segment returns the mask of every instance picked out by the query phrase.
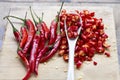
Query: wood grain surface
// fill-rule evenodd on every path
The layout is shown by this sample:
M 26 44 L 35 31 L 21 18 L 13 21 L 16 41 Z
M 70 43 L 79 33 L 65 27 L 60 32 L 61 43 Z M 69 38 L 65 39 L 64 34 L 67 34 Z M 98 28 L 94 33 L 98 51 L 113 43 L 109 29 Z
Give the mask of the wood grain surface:
M 111 54 L 111 56 L 112 57 L 108 58 L 103 55 L 95 55 L 94 60 L 98 62 L 98 66 L 94 66 L 92 62 L 85 62 L 82 66 L 80 70 L 75 70 L 75 80 L 114 80 L 119 80 L 119 75 L 118 60 L 117 49 L 115 31 L 115 27 L 112 8 L 106 7 L 80 7 L 76 6 L 72 7 L 68 6 L 63 8 L 72 10 L 77 9 L 81 9 L 79 10 L 87 9 L 91 11 L 95 11 L 96 13 L 96 17 L 100 18 L 101 17 L 102 17 L 106 28 L 105 27 L 105 31 L 109 36 L 109 38 L 108 43 L 111 44 L 111 48 L 109 50 Z M 0 80 L 21 80 L 24 76 L 26 72 L 26 70 L 21 62 L 21 61 L 17 55 L 16 51 L 17 49 L 17 44 L 14 39 L 14 37 L 12 34 L 12 29 L 10 25 L 11 24 L 8 24 L 3 45 L 2 50 L 0 54 Z M 45 64 L 40 64 L 39 69 L 39 76 L 32 75 L 31 79 L 29 80 L 66 80 L 67 72 L 66 72 L 68 64 L 64 62 L 62 58 L 58 57 L 57 53 L 53 58 L 52 60 Z M 56 13 L 59 8 L 60 7 L 54 6 L 45 6 L 42 8 L 36 7 L 38 6 L 33 6 L 33 7 L 37 13 L 37 14 L 41 15 L 41 12 L 45 12 L 44 19 L 46 21 L 47 25 L 50 25 L 50 21 L 53 19 L 56 14 Z M 17 10 L 13 11 L 11 11 L 11 14 L 14 15 L 21 17 L 23 17 L 24 16 L 27 9 L 28 8 L 18 8 Z M 20 21 L 13 19 L 11 20 L 14 22 L 20 22 Z M 16 24 L 16 27 L 19 28 L 20 24 Z M 30 15 L 27 17 L 31 18 Z

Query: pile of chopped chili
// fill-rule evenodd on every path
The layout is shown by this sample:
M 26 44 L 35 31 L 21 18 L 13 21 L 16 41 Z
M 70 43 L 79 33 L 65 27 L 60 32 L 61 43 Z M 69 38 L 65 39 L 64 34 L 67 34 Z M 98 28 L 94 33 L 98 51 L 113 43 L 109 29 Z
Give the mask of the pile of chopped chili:
M 64 29 L 64 21 L 66 18 L 67 27 L 68 37 L 72 39 L 77 37 L 78 36 L 79 37 L 76 43 L 74 57 L 74 61 L 77 69 L 78 68 L 79 69 L 83 62 L 86 61 L 92 61 L 93 56 L 96 54 L 104 54 L 108 57 L 110 57 L 110 53 L 105 51 L 111 46 L 107 44 L 106 41 L 108 37 L 104 30 L 104 25 L 101 17 L 100 19 L 99 19 L 95 17 L 95 13 L 93 12 L 89 12 L 88 10 L 78 11 L 80 10 L 75 10 L 73 14 L 73 12 L 71 13 L 67 12 L 65 9 L 61 11 L 63 4 L 62 4 L 61 8 L 57 16 L 53 19 L 51 23 L 50 27 L 49 29 L 47 25 L 43 19 L 43 13 L 42 15 L 42 19 L 40 18 L 34 13 L 36 16 L 38 20 L 38 23 L 35 19 L 33 15 L 33 12 L 30 7 L 30 9 L 31 15 L 33 19 L 33 21 L 30 19 L 23 19 L 13 16 L 6 16 L 5 19 L 6 17 L 12 26 L 14 36 L 18 44 L 18 47 L 17 52 L 19 56 L 26 66 L 27 72 L 23 80 L 28 80 L 31 75 L 31 73 L 36 73 L 34 74 L 38 75 L 38 69 L 39 63 L 42 63 L 47 61 L 53 57 L 58 50 L 59 50 L 58 54 L 61 56 L 63 56 L 63 59 L 67 62 L 69 58 L 68 56 L 69 54 L 69 50 L 68 43 Z M 21 25 L 20 32 L 16 29 L 10 20 L 9 17 L 16 18 L 22 21 L 24 23 Z M 79 34 L 78 35 L 77 31 L 79 27 L 82 27 L 81 33 Z M 97 65 L 97 63 L 95 60 L 92 64 Z
M 75 10 L 73 14 L 73 10 L 72 13 L 70 12 L 65 11 L 67 10 L 62 10 L 62 12 L 60 16 L 60 20 L 61 26 L 60 24 L 61 35 L 62 37 L 60 46 L 59 51 L 59 55 L 64 57 L 62 58 L 67 62 L 69 58 L 68 56 L 69 54 L 69 49 L 67 40 L 66 35 L 64 29 L 64 20 L 66 19 L 67 26 L 68 32 L 68 37 L 72 39 L 72 38 L 76 38 L 78 35 L 79 37 L 76 43 L 74 57 L 74 61 L 76 65 L 76 68 L 80 68 L 80 67 L 84 61 L 92 61 L 93 56 L 96 54 L 104 54 L 108 57 L 110 57 L 110 53 L 105 51 L 111 46 L 107 44 L 106 41 L 108 37 L 109 36 L 105 33 L 104 29 L 104 25 L 101 17 L 100 19 L 95 17 L 95 12 L 91 12 L 87 10 L 79 11 L 80 10 Z M 82 27 L 81 33 L 79 34 L 77 34 L 77 31 L 79 27 Z M 97 62 L 93 62 L 94 65 L 97 65 Z M 82 20 L 79 19 L 81 18 Z

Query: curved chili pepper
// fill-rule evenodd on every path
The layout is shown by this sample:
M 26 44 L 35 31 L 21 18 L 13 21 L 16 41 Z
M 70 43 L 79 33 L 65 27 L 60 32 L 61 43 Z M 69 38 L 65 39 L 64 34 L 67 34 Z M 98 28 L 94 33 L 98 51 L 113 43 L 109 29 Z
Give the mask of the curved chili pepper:
M 27 30 L 25 26 L 22 26 L 21 29 L 22 37 L 20 43 L 20 48 L 23 48 L 27 40 L 28 36 Z
M 47 54 L 49 55 L 45 55 L 47 56 L 41 58 L 40 62 L 42 63 L 48 61 L 52 56 L 53 58 L 53 56 L 57 51 L 57 50 L 59 47 L 61 39 L 61 37 L 62 36 L 58 35 L 56 41 L 55 45 L 54 45 L 52 50 Z
M 28 70 L 29 66 L 29 63 L 27 59 L 24 55 L 21 50 L 18 50 L 17 52 L 19 56 L 22 60 L 26 66 Z
M 27 72 L 24 78 L 22 79 L 24 80 L 28 80 L 30 76 L 31 72 L 30 69 L 30 65 L 27 59 L 24 55 L 21 50 L 18 50 L 17 52 L 19 56 L 22 60 L 26 66 L 27 70 Z
M 12 27 L 14 36 L 17 42 L 20 42 L 21 38 L 19 31 L 17 30 L 9 19 L 8 17 L 7 20 L 8 20 Z
M 38 76 L 38 66 L 41 59 L 44 54 L 49 50 L 49 46 L 45 46 L 38 54 L 37 58 L 36 59 L 35 70 L 35 72 Z
M 27 71 L 26 75 L 25 76 L 22 80 L 28 80 L 30 78 L 31 72 L 30 67 Z

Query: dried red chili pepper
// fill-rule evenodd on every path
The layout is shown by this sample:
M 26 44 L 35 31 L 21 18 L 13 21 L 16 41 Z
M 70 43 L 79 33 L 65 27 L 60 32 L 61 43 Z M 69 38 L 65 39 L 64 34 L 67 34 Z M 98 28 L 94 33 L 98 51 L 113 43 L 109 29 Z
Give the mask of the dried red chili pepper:
M 19 31 L 17 30 L 9 19 L 10 18 L 6 17 L 4 18 L 8 18 L 7 19 L 11 25 L 12 27 L 14 36 L 17 42 L 20 42 L 21 38 Z

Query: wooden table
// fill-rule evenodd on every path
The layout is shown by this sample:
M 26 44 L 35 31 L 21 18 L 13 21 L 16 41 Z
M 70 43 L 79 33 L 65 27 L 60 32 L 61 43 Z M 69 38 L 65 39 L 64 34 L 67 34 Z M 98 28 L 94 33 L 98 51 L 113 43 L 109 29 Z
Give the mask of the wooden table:
M 20 0 L 22 1 L 18 0 L 14 1 L 16 0 L 1 0 L 0 3 L 0 15 L 1 13 L 0 18 L 0 46 L 2 45 L 2 41 L 5 29 L 6 28 L 4 28 L 6 24 L 5 25 L 6 21 L 5 20 L 4 22 L 2 18 L 6 15 L 8 14 L 10 8 L 18 9 L 16 8 L 19 7 L 28 6 L 33 5 L 31 6 L 38 5 L 36 6 L 43 5 L 48 5 L 48 4 L 52 6 L 53 5 L 60 5 L 59 1 L 63 1 L 61 0 L 54 0 L 53 2 L 49 0 L 47 0 L 47 2 L 48 3 L 43 2 L 44 0 Z M 72 5 L 81 6 L 108 6 L 113 8 L 114 13 L 115 27 L 116 25 L 115 29 L 116 28 L 117 44 L 119 59 L 119 65 L 120 63 L 120 16 L 119 18 L 120 12 L 120 0 L 95 0 L 93 3 L 93 0 L 72 0 L 74 1 L 66 0 L 69 2 L 64 4 L 67 5 L 69 5 L 74 6 Z M 40 3 L 41 1 L 44 3 Z

